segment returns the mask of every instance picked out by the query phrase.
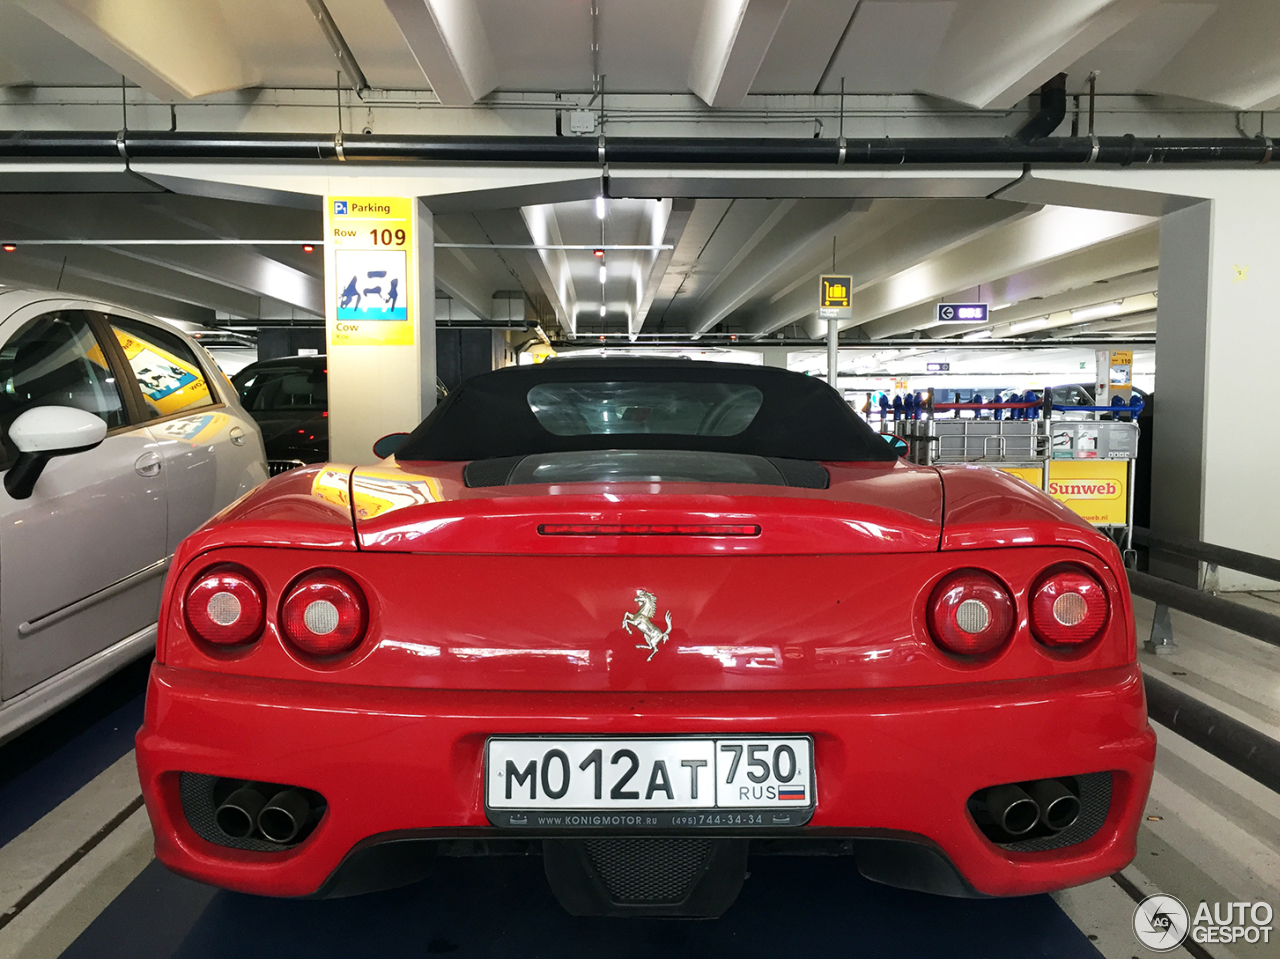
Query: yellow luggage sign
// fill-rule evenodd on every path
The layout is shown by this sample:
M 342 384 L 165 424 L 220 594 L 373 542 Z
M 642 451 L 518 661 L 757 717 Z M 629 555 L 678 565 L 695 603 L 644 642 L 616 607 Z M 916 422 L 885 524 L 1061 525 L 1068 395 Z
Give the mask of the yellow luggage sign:
M 821 295 L 820 308 L 849 308 L 851 304 L 851 296 L 852 276 L 823 275 L 820 279 L 821 285 Z
M 826 320 L 851 319 L 852 315 L 851 297 L 852 277 L 845 275 L 821 275 L 820 280 L 819 318 Z

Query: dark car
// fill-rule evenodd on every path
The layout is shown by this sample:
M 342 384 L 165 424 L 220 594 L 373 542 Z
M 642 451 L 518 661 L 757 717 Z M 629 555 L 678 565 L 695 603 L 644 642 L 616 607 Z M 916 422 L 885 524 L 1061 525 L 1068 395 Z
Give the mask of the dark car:
M 262 432 L 271 476 L 310 463 L 324 462 L 328 459 L 327 386 L 327 357 L 320 356 L 298 356 L 261 361 L 248 365 L 231 379 L 243 406 L 258 424 Z
M 271 476 L 276 475 L 299 466 L 326 461 L 329 455 L 327 387 L 327 358 L 324 354 L 266 360 L 251 364 L 231 378 L 246 410 L 259 425 L 262 432 Z M 442 382 L 437 378 L 437 402 L 448 393 Z

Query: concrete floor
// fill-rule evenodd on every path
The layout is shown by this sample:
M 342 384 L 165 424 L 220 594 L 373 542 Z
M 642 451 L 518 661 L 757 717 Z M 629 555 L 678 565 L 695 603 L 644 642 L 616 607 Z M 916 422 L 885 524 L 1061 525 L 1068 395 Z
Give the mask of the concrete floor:
M 150 830 L 140 802 L 130 745 L 142 711 L 135 674 L 115 682 L 126 691 L 82 712 L 81 727 L 55 731 L 16 760 L 27 767 L 14 775 L 0 774 L 0 958 L 106 957 L 413 956 L 448 953 L 490 956 L 763 956 L 780 954 L 1074 959 L 1101 955 L 1113 959 L 1153 956 L 1133 939 L 1131 891 L 1170 893 L 1188 904 L 1265 900 L 1280 910 L 1280 796 L 1160 726 L 1156 775 L 1135 863 L 1122 872 L 1130 892 L 1112 878 L 1050 896 L 990 901 L 946 900 L 893 890 L 863 881 L 849 860 L 756 859 L 742 898 L 721 921 L 708 923 L 571 919 L 549 897 L 538 860 L 444 860 L 427 883 L 358 899 L 316 903 L 262 899 L 223 892 L 173 876 L 152 860 Z M 1174 612 L 1174 653 L 1141 655 L 1143 668 L 1280 740 L 1280 650 Z M 1203 946 L 1164 955 L 1248 959 L 1280 958 L 1280 941 L 1267 945 Z M 1152 603 L 1134 600 L 1140 639 L 1149 634 Z M 1280 596 L 1262 594 L 1240 599 L 1280 608 Z

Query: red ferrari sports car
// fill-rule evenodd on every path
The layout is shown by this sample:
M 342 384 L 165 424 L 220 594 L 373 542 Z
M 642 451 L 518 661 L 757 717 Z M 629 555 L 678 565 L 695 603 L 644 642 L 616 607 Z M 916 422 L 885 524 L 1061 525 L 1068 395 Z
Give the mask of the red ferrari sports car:
M 1107 876 L 1130 862 L 1154 762 L 1127 583 L 1115 545 L 1062 506 L 1019 480 L 982 467 L 908 466 L 822 382 L 778 369 L 685 361 L 593 359 L 505 369 L 469 380 L 405 439 L 394 458 L 372 468 L 333 464 L 281 474 L 229 508 L 183 542 L 170 568 L 137 759 L 160 860 L 180 874 L 230 889 L 273 896 L 337 896 L 390 887 L 424 877 L 435 855 L 542 854 L 550 886 L 570 913 L 717 916 L 736 898 L 751 854 L 848 854 L 870 880 L 952 896 L 1010 896 L 1051 890 Z

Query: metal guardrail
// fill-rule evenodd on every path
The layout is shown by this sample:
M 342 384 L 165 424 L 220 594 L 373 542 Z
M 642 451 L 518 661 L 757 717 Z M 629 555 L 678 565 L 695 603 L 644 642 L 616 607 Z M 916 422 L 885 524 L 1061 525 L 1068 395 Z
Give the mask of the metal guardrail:
M 1221 712 L 1149 674 L 1144 674 L 1149 717 L 1163 725 L 1272 790 L 1280 793 L 1280 743 L 1251 727 Z
M 1280 742 L 1151 675 L 1144 673 L 1149 715 L 1153 719 L 1272 790 L 1280 793 Z M 1227 600 L 1216 595 L 1135 570 L 1127 570 L 1131 591 L 1157 603 L 1148 650 L 1165 653 L 1175 649 L 1168 609 L 1172 608 L 1276 646 L 1280 646 L 1280 616 Z M 1147 529 L 1135 527 L 1135 541 L 1157 549 L 1280 582 L 1280 560 L 1180 537 L 1154 535 Z
M 1160 550 L 1280 582 L 1280 560 L 1182 537 L 1154 534 L 1147 528 L 1135 527 L 1134 532 L 1135 542 Z
M 1280 646 L 1280 617 L 1195 589 L 1135 570 L 1127 570 L 1132 593 L 1156 602 L 1158 611 L 1160 606 L 1176 609 L 1204 620 L 1244 634 L 1276 646 Z M 1153 630 L 1153 644 L 1160 646 L 1155 635 Z

